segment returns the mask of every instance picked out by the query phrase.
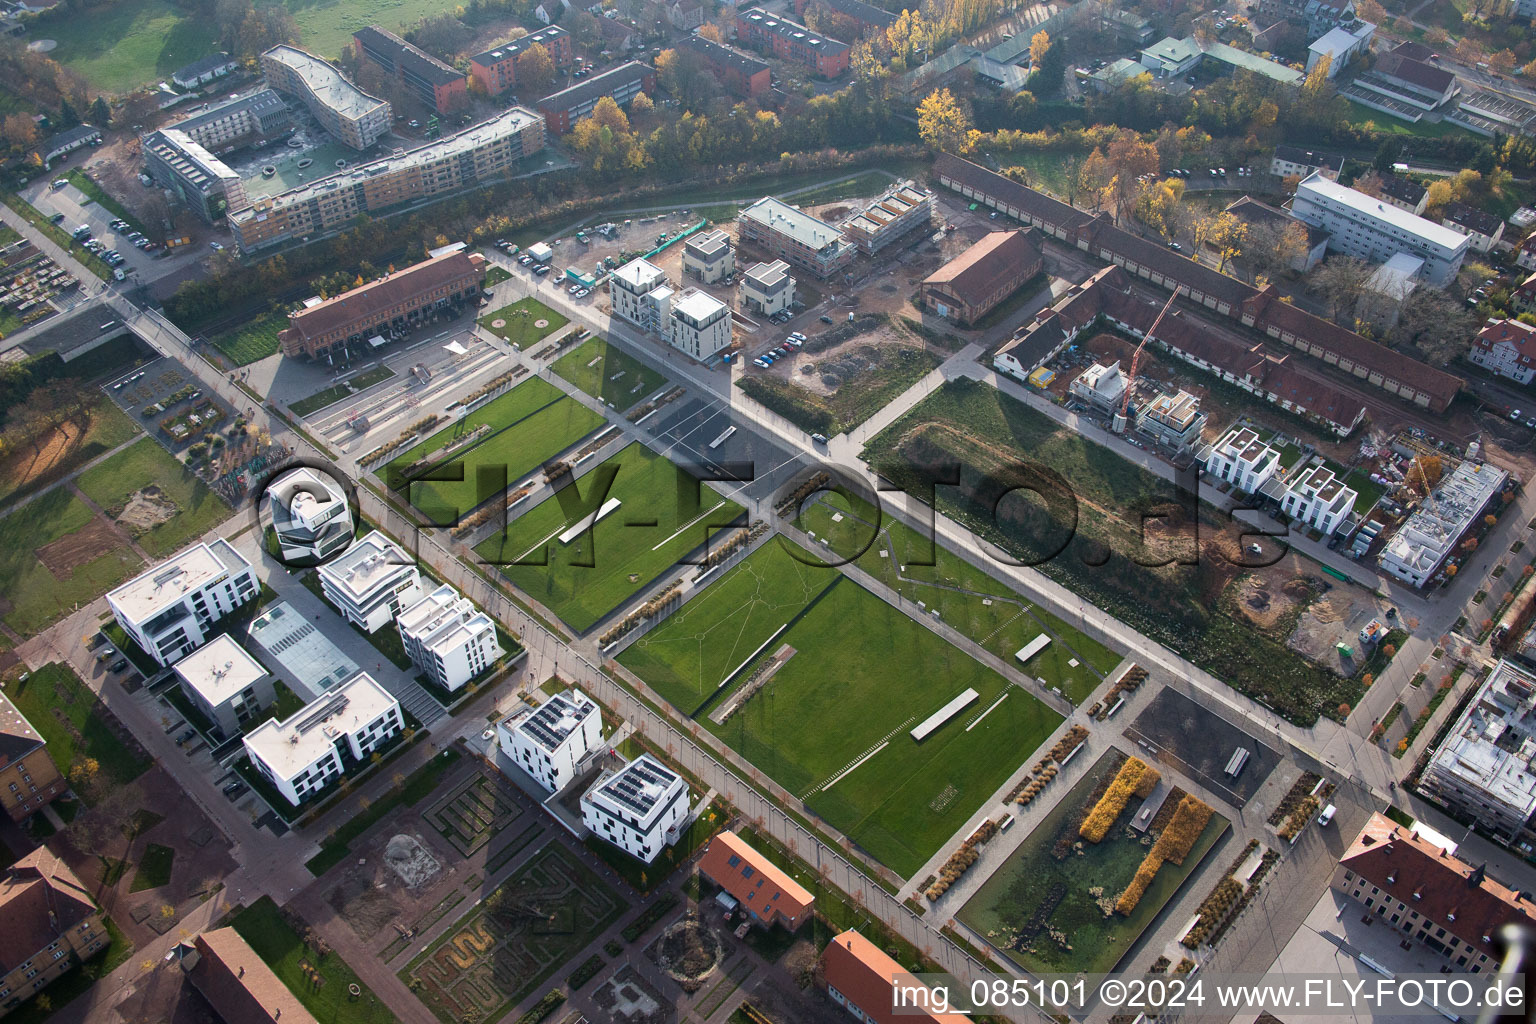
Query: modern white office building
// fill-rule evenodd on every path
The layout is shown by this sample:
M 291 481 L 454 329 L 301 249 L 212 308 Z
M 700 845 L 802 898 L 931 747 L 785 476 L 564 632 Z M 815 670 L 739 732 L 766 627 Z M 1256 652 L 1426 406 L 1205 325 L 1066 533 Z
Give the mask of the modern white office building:
M 371 633 L 393 620 L 402 609 L 421 598 L 420 576 L 413 557 L 377 529 L 353 544 L 343 555 L 317 568 L 324 595 L 347 620 Z
M 456 692 L 492 665 L 504 652 L 497 642 L 495 623 L 450 585 L 445 584 L 399 611 L 396 621 L 405 649 L 414 664 L 437 686 L 450 692 Z
M 343 550 L 354 540 L 355 524 L 346 493 L 338 479 L 328 473 L 302 465 L 279 475 L 266 490 L 268 509 L 282 556 L 286 561 L 305 560 L 317 563 Z
M 717 283 L 735 270 L 735 246 L 731 236 L 723 230 L 717 228 L 696 234 L 685 241 L 682 258 L 683 276 L 692 276 L 707 284 Z
M 663 270 L 642 258 L 633 260 L 614 271 L 610 278 L 610 300 L 613 313 L 651 333 L 662 335 L 666 333 L 673 293 Z
M 784 260 L 775 260 L 771 262 L 754 264 L 742 277 L 739 290 L 741 307 L 748 315 L 771 316 L 793 309 L 796 283 L 789 266 Z
M 404 722 L 398 701 L 367 673 L 360 673 L 338 688 L 318 699 L 285 721 L 268 720 L 244 737 L 243 744 L 253 766 L 295 807 L 358 764 L 366 762 L 371 753 L 403 730 Z
M 1160 443 L 1182 453 L 1190 450 L 1200 443 L 1203 430 L 1210 417 L 1199 408 L 1199 398 L 1181 389 L 1175 392 L 1165 391 L 1139 407 L 1136 416 L 1137 429 L 1156 439 Z
M 730 346 L 732 338 L 732 317 L 728 306 L 708 293 L 700 290 L 687 291 L 672 304 L 667 323 L 667 338 L 672 347 L 696 360 L 706 360 Z
M 568 785 L 590 766 L 595 757 L 603 753 L 600 712 L 596 702 L 575 688 L 548 698 L 539 707 L 502 720 L 497 727 L 498 744 L 503 754 L 550 793 L 556 793 Z
M 1329 249 L 1375 263 L 1384 263 L 1400 252 L 1424 260 L 1423 275 L 1428 282 L 1440 288 L 1455 280 L 1469 247 L 1469 237 L 1377 198 L 1339 184 L 1315 172 L 1299 183 L 1292 207 L 1293 216 L 1330 234 Z
M 1256 493 L 1280 470 L 1280 453 L 1261 439 L 1254 429 L 1235 425 L 1205 454 L 1204 469 L 1206 474 L 1229 483 L 1238 489 L 1251 494 Z
M 253 719 L 275 700 L 273 681 L 262 665 L 230 636 L 224 633 L 176 663 L 175 672 L 181 689 L 191 703 L 227 738 L 237 735 L 245 724 Z
M 1426 766 L 1419 785 L 1458 816 L 1469 818 L 1526 856 L 1536 851 L 1536 777 L 1529 767 L 1536 756 L 1536 675 L 1508 660 L 1500 660 Z
M 600 779 L 580 798 L 583 824 L 593 833 L 646 863 L 652 863 L 664 847 L 675 842 L 693 817 L 688 785 L 679 775 L 646 752 L 639 757 Z
M 1301 469 L 1285 482 L 1280 508 L 1295 520 L 1320 532 L 1326 536 L 1331 536 L 1345 524 L 1359 494 L 1324 465 L 1318 463 Z
M 1460 542 L 1495 501 L 1509 474 L 1493 466 L 1467 460 L 1438 483 L 1420 508 L 1412 514 L 1389 540 L 1379 556 L 1379 563 L 1383 569 L 1412 586 L 1422 586 L 1432 579 L 1453 553 Z
M 256 596 L 259 586 L 250 564 L 228 541 L 220 540 L 196 544 L 109 592 L 106 597 L 115 619 L 136 644 L 163 666 L 168 666 L 205 643 L 212 624 Z

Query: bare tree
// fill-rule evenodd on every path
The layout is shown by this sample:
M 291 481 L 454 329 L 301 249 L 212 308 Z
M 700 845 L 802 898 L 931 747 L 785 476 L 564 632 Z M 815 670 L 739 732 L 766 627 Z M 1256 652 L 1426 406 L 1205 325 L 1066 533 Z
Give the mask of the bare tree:
M 1370 265 L 1361 260 L 1344 256 L 1335 256 L 1324 262 L 1312 275 L 1314 286 L 1328 302 L 1331 308 L 1331 316 L 1336 322 L 1343 318 L 1352 320 L 1353 311 L 1373 271 Z
M 1444 364 L 1464 352 L 1477 325 L 1477 318 L 1460 303 L 1440 289 L 1420 285 L 1402 304 L 1398 321 L 1392 333 L 1393 342 L 1414 345 L 1425 360 L 1433 364 Z

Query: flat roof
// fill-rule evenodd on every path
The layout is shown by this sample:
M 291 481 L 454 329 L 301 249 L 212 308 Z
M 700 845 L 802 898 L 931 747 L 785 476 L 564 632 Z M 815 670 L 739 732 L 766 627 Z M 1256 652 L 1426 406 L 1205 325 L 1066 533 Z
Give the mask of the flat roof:
M 777 288 L 782 281 L 789 276 L 790 267 L 783 259 L 765 263 L 761 262 L 754 265 L 746 271 L 744 278 L 751 281 L 760 288 L 764 290 L 771 290 Z
M 815 251 L 819 251 L 842 240 L 842 234 L 839 229 L 774 197 L 764 197 L 741 211 L 738 218 L 753 220 L 789 237 Z
M 250 567 L 250 563 L 224 539 L 220 538 L 212 543 L 202 542 L 186 549 L 109 592 L 107 596 L 114 605 L 135 622 L 143 622 L 159 611 L 183 599 L 190 593 L 224 576 Z
M 643 258 L 637 258 L 613 271 L 611 276 L 622 283 L 630 292 L 645 292 L 666 280 L 665 272 L 658 267 Z
M 1163 62 L 1179 64 L 1191 58 L 1201 56 L 1203 52 L 1193 36 L 1178 38 L 1167 36 L 1141 51 L 1143 54 Z
M 360 599 L 370 593 L 402 567 L 414 567 L 416 559 L 377 529 L 359 540 L 341 556 L 319 567 L 318 572 L 335 587 Z
M 1445 248 L 1454 249 L 1467 245 L 1467 238 L 1462 234 L 1386 202 L 1330 180 L 1317 171 L 1299 183 L 1298 192 L 1305 189 L 1331 201 Z
M 253 92 L 214 103 L 166 127 L 190 132 L 239 110 L 249 110 L 257 114 L 287 107 L 280 96 L 271 87 L 263 87 Z
M 487 67 L 515 58 L 521 52 L 535 43 L 543 45 L 569 33 L 558 25 L 551 25 L 518 39 L 498 44 L 488 50 L 470 58 L 471 63 Z
M 355 119 L 361 118 L 386 105 L 384 101 L 368 94 L 344 77 L 336 67 L 319 57 L 293 46 L 281 44 L 263 53 L 262 58 L 270 58 L 294 71 L 318 100 L 344 117 Z
M 701 322 L 720 311 L 729 307 L 709 293 L 699 290 L 693 290 L 686 293 L 673 304 L 674 311 L 693 320 Z
M 558 693 L 548 698 L 536 709 L 516 724 L 515 730 L 525 735 L 539 748 L 552 753 L 593 714 L 597 713 L 597 704 L 580 691 L 574 688 L 563 693 Z
M 728 233 L 721 229 L 715 228 L 707 232 L 696 234 L 685 241 L 685 248 L 696 252 L 705 258 L 712 258 L 723 250 L 729 248 L 732 240 Z
M 286 602 L 279 602 L 271 606 L 248 627 L 247 635 L 255 646 L 276 662 L 311 699 L 321 696 L 358 673 L 361 669 L 309 620 Z
M 597 783 L 583 795 L 582 802 L 591 802 L 612 816 L 641 821 L 641 829 L 648 827 L 648 820 L 662 808 L 679 789 L 686 789 L 686 785 L 678 774 L 647 753 L 643 754 Z
M 345 734 L 354 734 L 399 702 L 368 674 L 364 672 L 310 704 L 285 721 L 268 720 L 244 737 L 244 745 L 280 777 L 290 778 L 312 765 L 333 748 L 338 737 Z
M 211 705 L 217 708 L 267 674 L 266 669 L 228 634 L 222 634 L 175 663 L 176 674 Z

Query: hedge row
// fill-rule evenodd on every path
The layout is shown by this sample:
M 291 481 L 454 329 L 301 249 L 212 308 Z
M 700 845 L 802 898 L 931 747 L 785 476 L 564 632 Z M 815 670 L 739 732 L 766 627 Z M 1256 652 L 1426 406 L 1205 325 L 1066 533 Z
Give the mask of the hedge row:
M 1150 792 L 1160 778 L 1159 774 L 1139 758 L 1131 757 L 1121 767 L 1115 778 L 1085 819 L 1079 830 L 1079 835 L 1090 842 L 1099 843 L 1113 826 L 1133 794 Z M 1143 792 L 1143 780 L 1149 776 L 1150 780 Z
M 1126 917 L 1132 913 L 1164 862 L 1181 864 L 1203 832 L 1213 813 L 1213 809 L 1193 795 L 1185 795 L 1167 826 L 1144 858 L 1132 880 L 1117 901 L 1115 910 Z

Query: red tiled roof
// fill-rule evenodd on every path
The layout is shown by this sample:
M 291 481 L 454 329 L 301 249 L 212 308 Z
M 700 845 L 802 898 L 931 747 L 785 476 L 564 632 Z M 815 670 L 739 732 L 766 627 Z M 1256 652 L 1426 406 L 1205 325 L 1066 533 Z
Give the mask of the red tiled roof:
M 1017 276 L 1020 265 L 1039 265 L 1041 252 L 1022 230 L 991 232 L 923 281 L 924 286 L 938 286 L 968 305 L 980 306 L 990 299 L 1006 281 Z
M 1455 83 L 1455 75 L 1419 60 L 1408 57 L 1396 50 L 1381 57 L 1376 66 L 1376 71 L 1435 93 L 1444 93 Z
M 970 1024 L 970 1017 L 957 1013 L 912 1012 L 907 1007 L 898 1015 L 892 1007 L 893 979 L 914 977 L 894 960 L 855 930 L 848 930 L 835 937 L 822 954 L 825 982 L 863 1012 L 872 1024 Z
M 1536 328 L 1517 320 L 1505 319 L 1491 319 L 1477 335 L 1476 342 L 1479 348 L 1490 348 L 1506 341 L 1514 346 L 1520 355 L 1536 360 Z
M 317 1024 L 317 1020 L 231 926 L 200 934 L 193 942 L 199 959 L 187 974 L 225 1024 Z
M 1536 924 L 1532 917 L 1533 904 L 1516 891 L 1485 877 L 1483 872 L 1409 830 L 1400 827 L 1380 813 L 1374 814 L 1339 863 L 1403 904 L 1492 958 L 1496 954 L 1491 939 L 1502 925 L 1513 922 L 1529 927 Z
M 481 254 L 459 251 L 423 261 L 375 281 L 364 284 L 311 307 L 290 314 L 288 328 L 282 333 L 295 332 L 300 339 L 318 337 L 347 324 L 381 314 L 414 296 L 449 284 L 463 277 L 483 275 L 485 260 Z
M 0 929 L 0 976 L 7 974 L 62 936 L 66 931 L 98 913 L 98 909 L 80 880 L 62 860 L 45 848 L 39 848 L 10 867 L 0 881 L 0 918 L 6 923 Z
M 722 832 L 712 839 L 699 864 L 700 870 L 748 909 L 764 920 L 772 921 L 775 914 L 796 922 L 814 903 L 813 895 L 734 832 Z

